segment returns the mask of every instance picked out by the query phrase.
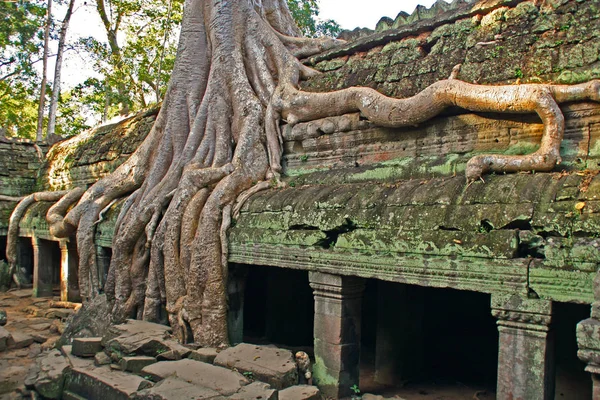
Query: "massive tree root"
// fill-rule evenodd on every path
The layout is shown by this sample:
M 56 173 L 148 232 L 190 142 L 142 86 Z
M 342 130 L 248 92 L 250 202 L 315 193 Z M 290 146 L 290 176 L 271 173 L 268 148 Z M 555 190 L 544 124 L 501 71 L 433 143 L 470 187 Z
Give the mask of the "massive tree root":
M 167 95 L 152 131 L 136 152 L 112 174 L 86 190 L 56 195 L 63 198 L 47 215 L 55 235 L 67 237 L 75 233 L 80 254 L 80 290 L 85 300 L 93 298 L 100 290 L 95 259 L 94 229 L 102 211 L 116 199 L 128 196 L 117 219 L 109 277 L 104 289 L 113 305 L 113 319 L 118 320 L 132 317 L 169 323 L 183 341 L 194 341 L 207 346 L 223 346 L 228 344 L 226 283 L 227 275 L 227 251 L 226 234 L 231 218 L 250 195 L 267 187 L 269 179 L 276 181 L 281 171 L 282 141 L 280 126 L 281 122 L 294 123 L 358 111 L 373 122 L 385 126 L 413 125 L 436 115 L 450 105 L 477 111 L 537 113 L 545 124 L 541 148 L 530 156 L 477 156 L 468 163 L 467 177 L 472 180 L 489 171 L 549 170 L 560 160 L 559 149 L 565 123 L 556 102 L 587 99 L 599 101 L 600 84 L 596 82 L 574 86 L 528 85 L 512 86 L 477 86 L 454 79 L 457 69 L 449 80 L 439 81 L 410 99 L 390 99 L 368 88 L 352 88 L 330 93 L 306 93 L 298 89 L 299 80 L 317 73 L 299 62 L 296 56 L 305 56 L 333 45 L 333 41 L 300 38 L 284 0 L 186 0 L 179 50 Z M 15 227 L 10 234 L 16 237 Z

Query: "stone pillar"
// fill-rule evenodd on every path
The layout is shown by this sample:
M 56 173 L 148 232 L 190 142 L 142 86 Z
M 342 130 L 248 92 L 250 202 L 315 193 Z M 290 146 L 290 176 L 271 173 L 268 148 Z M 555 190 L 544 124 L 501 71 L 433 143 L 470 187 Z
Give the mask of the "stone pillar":
M 61 301 L 77 302 L 81 301 L 79 292 L 78 281 L 78 261 L 77 248 L 73 238 L 71 241 L 67 240 L 60 240 L 61 260 Z
M 248 271 L 248 267 L 245 265 L 233 264 L 232 262 L 229 266 L 229 271 L 227 284 L 228 288 L 228 319 L 229 341 L 233 345 L 243 342 L 244 324 L 244 301 L 246 281 Z
M 32 238 L 34 264 L 33 279 L 33 297 L 51 297 L 53 294 L 52 290 L 53 282 L 52 272 L 53 266 L 52 246 L 56 244 L 36 237 Z
M 359 384 L 360 343 L 362 294 L 364 290 L 364 280 L 356 277 L 348 277 L 315 272 L 310 272 L 309 276 L 310 284 L 314 292 L 315 307 L 314 326 L 314 340 L 315 362 L 313 369 L 314 382 L 320 389 L 323 395 L 332 398 L 340 398 L 352 395 L 351 386 Z
M 98 271 L 99 281 L 99 288 L 103 289 L 107 279 L 110 266 L 112 252 L 110 248 L 100 246 L 96 246 L 96 258 Z
M 377 281 L 378 286 L 376 350 L 375 365 L 376 369 L 375 382 L 386 385 L 397 385 L 403 382 L 416 378 L 421 374 L 425 360 L 424 355 L 422 324 L 424 316 L 424 305 L 423 292 L 412 286 L 382 281 Z
M 514 399 L 533 400 L 554 400 L 554 342 L 550 326 L 552 314 L 552 301 L 525 298 L 518 295 L 492 295 L 491 305 L 493 315 L 498 319 L 499 343 L 497 394 L 497 400 L 510 400 Z
M 581 322 L 577 326 L 578 357 L 587 364 L 586 369 L 591 375 L 593 386 L 593 399 L 600 399 L 600 322 L 598 312 L 600 308 L 600 304 L 595 304 L 592 308 L 592 317 Z

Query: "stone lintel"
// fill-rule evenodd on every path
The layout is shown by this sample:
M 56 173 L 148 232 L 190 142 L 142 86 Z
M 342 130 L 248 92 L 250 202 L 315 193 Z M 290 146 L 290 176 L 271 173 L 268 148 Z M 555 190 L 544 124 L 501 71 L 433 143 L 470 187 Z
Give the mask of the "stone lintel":
M 314 291 L 315 305 L 314 335 L 315 345 L 315 365 L 313 369 L 314 381 L 325 396 L 336 398 L 346 397 L 352 395 L 351 386 L 359 384 L 360 340 L 361 312 L 362 295 L 365 284 L 363 279 L 358 278 L 315 272 L 311 272 L 309 276 L 310 284 Z
M 552 316 L 552 301 L 526 298 L 517 294 L 491 295 L 492 314 L 498 319 L 499 345 L 497 400 L 519 399 L 538 400 L 549 400 L 554 398 L 554 348 L 553 337 L 550 327 Z

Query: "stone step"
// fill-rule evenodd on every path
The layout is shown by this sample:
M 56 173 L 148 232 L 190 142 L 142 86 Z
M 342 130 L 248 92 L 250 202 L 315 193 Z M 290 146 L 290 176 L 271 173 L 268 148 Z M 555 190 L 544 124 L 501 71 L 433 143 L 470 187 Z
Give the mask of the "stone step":
M 127 400 L 135 393 L 139 390 L 145 389 L 153 386 L 152 382 L 135 375 L 113 370 L 108 366 L 96 367 L 92 365 L 87 367 L 73 367 L 66 375 L 64 389 L 79 396 L 89 399 Z
M 82 357 L 93 357 L 99 352 L 103 349 L 101 337 L 93 337 L 89 338 L 74 338 L 72 345 L 72 351 L 75 356 Z
M 222 400 L 227 399 L 217 391 L 204 387 L 198 386 L 174 376 L 172 376 L 161 381 L 152 387 L 141 391 L 131 397 L 135 400 Z
M 293 386 L 279 392 L 279 400 L 321 400 L 321 395 L 318 388 L 316 386 L 302 385 Z
M 142 371 L 142 375 L 150 375 L 156 381 L 166 378 L 173 375 L 190 383 L 199 386 L 211 389 L 225 396 L 229 396 L 239 391 L 241 388 L 249 383 L 248 379 L 239 373 L 228 369 L 197 361 L 189 359 L 174 361 L 161 361 L 146 367 Z
M 235 369 L 245 374 L 249 375 L 254 379 L 270 384 L 274 388 L 280 390 L 298 384 L 298 373 L 293 354 L 289 350 L 242 343 L 234 347 L 231 347 L 219 353 L 214 360 L 215 365 L 222 366 L 231 369 Z

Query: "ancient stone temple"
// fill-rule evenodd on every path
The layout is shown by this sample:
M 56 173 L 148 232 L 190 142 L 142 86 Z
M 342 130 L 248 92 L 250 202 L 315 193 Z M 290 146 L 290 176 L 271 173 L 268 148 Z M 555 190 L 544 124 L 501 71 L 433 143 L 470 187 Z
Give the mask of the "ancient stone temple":
M 430 121 L 407 129 L 378 128 L 357 113 L 284 127 L 284 167 L 286 188 L 273 188 L 254 195 L 244 204 L 229 230 L 229 325 L 232 344 L 262 338 L 277 344 L 310 347 L 314 352 L 314 382 L 325 395 L 335 398 L 350 396 L 365 367 L 379 384 L 395 384 L 421 379 L 451 379 L 496 387 L 497 399 L 600 399 L 600 295 L 598 271 L 600 256 L 600 103 L 580 102 L 561 105 L 566 127 L 561 154 L 563 162 L 550 172 L 485 175 L 482 180 L 467 184 L 464 173 L 467 160 L 478 153 L 527 154 L 538 149 L 543 126 L 537 115 L 477 113 L 452 108 Z M 491 0 L 472 3 L 468 1 L 438 2 L 431 9 L 419 8 L 413 14 L 381 19 L 376 31 L 347 33 L 348 43 L 303 61 L 324 73 L 302 83 L 304 91 L 323 91 L 365 85 L 393 97 L 409 97 L 449 75 L 455 65 L 462 64 L 458 79 L 482 84 L 579 83 L 600 77 L 600 1 L 558 0 L 531 1 Z M 0 142 L 0 195 L 23 196 L 38 190 L 59 190 L 90 184 L 113 170 L 133 152 L 151 128 L 158 110 L 151 110 L 115 124 L 102 127 L 44 149 L 25 143 Z M 44 217 L 51 203 L 34 203 L 20 223 L 19 264 L 32 280 L 35 296 L 45 296 L 59 284 L 63 300 L 78 301 L 77 250 L 73 240 L 59 240 L 50 234 Z M 113 205 L 95 227 L 100 280 L 104 282 L 108 273 L 114 225 L 121 203 Z M 0 254 L 3 250 L 10 213 L 16 203 L 0 200 Z

